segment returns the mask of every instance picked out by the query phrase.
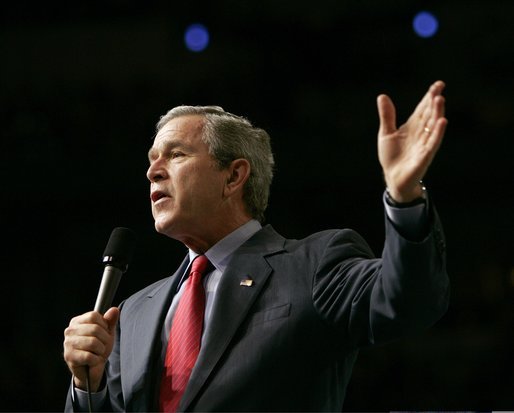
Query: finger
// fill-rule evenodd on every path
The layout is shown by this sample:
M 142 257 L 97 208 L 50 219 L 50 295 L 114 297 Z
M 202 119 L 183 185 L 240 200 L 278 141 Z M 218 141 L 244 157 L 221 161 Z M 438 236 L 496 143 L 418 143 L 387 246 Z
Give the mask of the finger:
M 74 324 L 70 323 L 70 326 L 65 329 L 64 334 L 64 355 L 66 360 L 71 357 L 73 357 L 74 351 L 84 351 L 105 358 L 107 358 L 111 350 L 114 337 L 113 334 L 103 327 L 97 324 Z
M 427 121 L 421 122 L 418 126 L 418 128 L 423 130 L 419 132 L 428 139 L 434 131 L 435 126 L 439 119 L 444 118 L 445 110 L 445 98 L 442 96 L 436 96 L 433 101 L 431 110 L 430 110 L 426 120 Z
M 435 118 L 437 119 L 441 118 L 445 116 L 445 100 L 444 96 L 437 96 L 434 98 L 433 105 L 433 113 Z
M 89 366 L 91 368 L 101 365 L 105 365 L 106 359 L 102 356 L 100 356 L 88 351 L 79 350 L 75 350 L 73 353 L 69 353 L 65 356 L 65 360 L 68 366 L 76 375 L 80 375 L 79 369 L 85 366 Z
M 422 113 L 418 119 L 416 125 L 417 132 L 422 136 L 427 136 L 427 134 L 430 134 L 433 127 L 434 122 L 433 115 L 433 111 L 431 105 L 427 105 Z
M 116 307 L 111 307 L 104 315 L 104 319 L 106 322 L 108 327 L 108 331 L 111 333 L 115 330 L 116 324 L 119 318 L 120 314 L 120 310 Z
M 448 123 L 447 119 L 443 117 L 438 119 L 435 124 L 434 128 L 427 141 L 427 145 L 430 151 L 434 154 L 439 148 L 443 140 L 446 129 Z
M 106 351 L 106 344 L 96 337 L 88 336 L 67 336 L 64 343 L 65 354 L 73 356 L 74 352 L 86 352 L 91 353 L 98 356 L 103 357 Z
M 431 108 L 435 97 L 440 96 L 445 87 L 445 82 L 438 80 L 431 85 L 428 90 L 423 97 L 416 107 L 413 113 L 413 116 L 416 116 L 421 119 L 423 115 L 427 115 L 426 111 Z
M 390 98 L 386 95 L 382 94 L 377 97 L 377 104 L 379 119 L 380 120 L 379 133 L 380 136 L 387 135 L 396 131 L 396 111 L 393 103 Z
M 97 324 L 104 328 L 104 329 L 108 329 L 108 325 L 103 316 L 99 312 L 95 311 L 91 311 L 75 317 L 70 321 L 70 326 L 74 325 L 87 324 Z
M 85 337 L 98 339 L 101 343 L 106 343 L 112 340 L 110 332 L 103 327 L 96 324 L 80 324 L 78 325 L 70 326 L 66 328 L 64 334 L 65 340 L 69 340 L 77 338 Z
M 433 96 L 441 95 L 443 91 L 446 86 L 444 82 L 440 80 L 438 80 L 431 85 L 430 90 Z
M 445 83 L 444 82 L 439 80 L 439 81 L 434 82 L 429 88 L 426 95 L 425 96 L 427 97 L 429 102 L 432 102 L 434 98 L 438 97 L 436 96 L 441 96 L 443 91 L 445 87 Z
M 441 94 L 445 86 L 444 82 L 440 81 L 436 81 L 430 88 L 428 94 L 430 96 L 430 100 L 421 113 L 418 118 L 419 120 L 417 129 L 421 133 L 428 133 L 430 134 L 436 122 L 439 118 L 444 117 L 445 111 L 445 98 Z
M 416 116 L 416 118 L 422 118 L 423 115 L 430 106 L 430 102 L 432 101 L 432 87 L 429 88 L 429 89 L 422 98 L 414 109 L 413 116 Z

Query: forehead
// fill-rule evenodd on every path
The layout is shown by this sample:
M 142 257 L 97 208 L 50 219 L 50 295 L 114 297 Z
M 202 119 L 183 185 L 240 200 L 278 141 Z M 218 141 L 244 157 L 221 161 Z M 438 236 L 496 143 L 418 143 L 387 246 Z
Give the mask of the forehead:
M 178 145 L 205 145 L 201 139 L 205 118 L 200 115 L 189 115 L 185 116 L 182 116 L 172 119 L 163 126 L 158 132 L 155 138 L 152 146 L 149 152 L 149 155 L 157 151 L 164 149 L 171 145 L 175 146 Z
M 175 138 L 192 138 L 199 137 L 203 129 L 205 122 L 205 118 L 200 115 L 188 115 L 182 116 L 169 120 L 158 132 L 155 139 L 156 140 Z

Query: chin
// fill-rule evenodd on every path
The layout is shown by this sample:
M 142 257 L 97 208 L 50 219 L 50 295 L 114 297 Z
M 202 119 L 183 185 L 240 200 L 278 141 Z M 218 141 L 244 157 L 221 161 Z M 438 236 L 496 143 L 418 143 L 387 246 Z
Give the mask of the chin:
M 177 220 L 172 217 L 168 215 L 159 216 L 155 217 L 155 221 L 154 223 L 155 229 L 158 233 L 162 234 L 171 238 L 175 238 L 175 236 L 179 230 L 180 226 L 178 224 Z
M 168 219 L 166 219 L 163 217 L 155 217 L 154 226 L 156 231 L 159 233 L 167 235 L 167 234 L 172 226 L 172 222 Z

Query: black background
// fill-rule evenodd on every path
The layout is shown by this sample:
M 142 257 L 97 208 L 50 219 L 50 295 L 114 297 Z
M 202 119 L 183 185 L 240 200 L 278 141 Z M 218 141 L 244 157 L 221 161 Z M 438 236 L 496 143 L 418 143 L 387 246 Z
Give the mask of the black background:
M 70 377 L 62 358 L 63 331 L 72 316 L 92 309 L 102 273 L 101 255 L 111 231 L 116 226 L 129 226 L 139 234 L 136 255 L 119 288 L 116 301 L 173 272 L 186 251 L 183 245 L 155 233 L 149 206 L 146 156 L 158 117 L 177 104 L 216 104 L 245 117 L 271 134 L 277 166 L 266 220 L 284 235 L 295 239 L 326 228 L 352 227 L 364 236 L 378 255 L 383 242 L 382 176 L 376 153 L 377 116 L 375 98 L 380 93 L 388 93 L 397 105 L 399 120 L 403 122 L 430 84 L 437 79 L 445 80 L 449 125 L 444 143 L 425 180 L 445 226 L 452 291 L 451 307 L 441 321 L 424 333 L 361 352 L 348 391 L 345 411 L 407 410 L 514 410 L 514 305 L 513 221 L 514 1 L 343 1 L 319 0 L 183 2 L 113 0 L 84 2 L 12 2 L 2 5 L 0 32 L 2 216 L 2 335 L 0 345 L 0 411 L 62 411 Z M 189 52 L 183 45 L 184 28 L 197 21 L 208 26 L 211 36 L 210 46 L 202 53 Z M 410 25 L 415 13 L 426 8 L 439 17 L 440 29 L 433 38 L 416 37 Z

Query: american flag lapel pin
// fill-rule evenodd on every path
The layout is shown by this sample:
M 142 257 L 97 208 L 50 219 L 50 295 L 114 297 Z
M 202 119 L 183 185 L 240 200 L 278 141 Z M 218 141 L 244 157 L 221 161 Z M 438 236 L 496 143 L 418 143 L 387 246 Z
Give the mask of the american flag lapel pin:
M 254 282 L 251 278 L 248 277 L 240 281 L 240 286 L 250 287 L 252 286 Z

